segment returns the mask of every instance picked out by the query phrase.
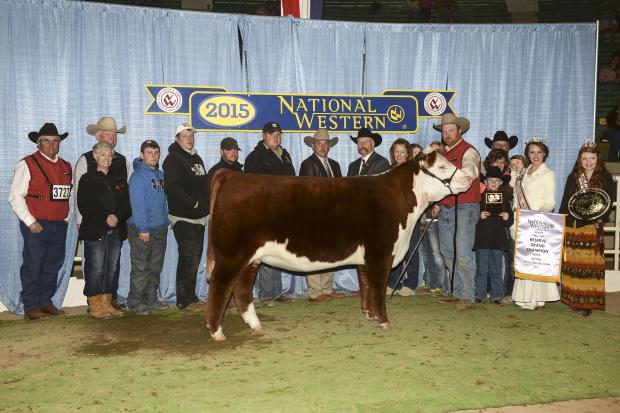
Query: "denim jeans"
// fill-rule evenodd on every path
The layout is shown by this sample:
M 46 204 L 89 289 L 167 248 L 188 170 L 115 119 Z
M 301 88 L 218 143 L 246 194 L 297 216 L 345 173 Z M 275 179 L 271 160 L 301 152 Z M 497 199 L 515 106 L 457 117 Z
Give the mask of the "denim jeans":
M 204 243 L 205 226 L 184 221 L 177 221 L 173 227 L 173 232 L 178 245 L 178 259 L 176 277 L 176 305 L 180 308 L 184 308 L 191 303 L 199 301 L 196 295 L 196 282 L 199 265 L 203 251 Z
M 414 290 L 417 288 L 419 279 L 419 254 L 417 250 L 414 253 L 414 249 L 420 238 L 420 226 L 418 221 L 415 226 L 410 240 L 410 244 L 407 252 L 404 258 L 396 267 L 391 270 L 388 282 L 388 286 L 393 289 L 398 289 L 403 286 Z M 413 252 L 413 256 L 410 260 L 406 270 L 406 278 L 401 281 L 401 285 L 397 286 L 396 284 L 406 262 L 412 255 Z
M 490 293 L 491 301 L 499 300 L 503 298 L 504 294 L 503 285 L 502 260 L 504 251 L 489 249 L 479 249 L 475 251 L 476 259 L 476 265 L 477 267 L 475 283 L 476 289 L 476 298 L 485 302 L 487 295 L 487 278 L 490 278 Z
M 258 272 L 258 296 L 260 300 L 274 300 L 282 296 L 282 290 L 281 271 L 264 264 L 260 264 Z
M 452 263 L 456 255 L 455 275 L 453 273 L 453 296 L 460 299 L 467 299 L 473 302 L 475 293 L 475 255 L 473 249 L 475 238 L 475 229 L 479 218 L 480 208 L 479 203 L 464 203 L 451 208 L 441 206 L 438 224 L 439 230 L 440 249 L 447 269 L 452 272 Z M 454 248 L 455 218 L 458 218 L 456 233 L 456 254 Z M 456 209 L 458 216 L 454 215 Z
M 139 230 L 133 225 L 128 227 L 128 238 L 131 249 L 131 261 L 130 288 L 127 300 L 127 306 L 132 311 L 140 312 L 156 308 L 158 305 L 158 292 L 160 281 L 160 276 L 163 266 L 167 242 L 168 227 L 162 229 L 149 231 L 150 237 L 148 242 L 141 241 L 139 238 Z
M 438 226 L 437 221 L 430 223 L 430 228 L 426 233 L 421 243 L 420 248 L 425 270 L 424 279 L 430 289 L 442 289 L 445 293 L 449 293 L 450 289 L 450 281 L 440 249 L 439 242 Z
M 68 224 L 63 221 L 51 221 L 37 220 L 44 230 L 39 233 L 33 234 L 24 223 L 20 221 L 20 230 L 24 240 L 22 256 L 23 260 L 20 270 L 20 277 L 22 286 L 21 297 L 25 311 L 51 304 L 57 288 L 58 273 L 64 263 L 66 237 Z
M 117 230 L 110 230 L 105 232 L 100 240 L 92 241 L 84 240 L 84 247 L 85 262 L 84 273 L 85 285 L 84 290 L 84 295 L 88 297 L 104 294 L 113 294 L 114 276 L 122 244 L 119 238 Z
M 511 296 L 514 284 L 515 279 L 514 274 L 514 243 L 512 239 L 508 234 L 509 241 L 511 246 L 509 250 L 503 252 L 504 262 L 505 267 L 504 276 L 504 296 Z

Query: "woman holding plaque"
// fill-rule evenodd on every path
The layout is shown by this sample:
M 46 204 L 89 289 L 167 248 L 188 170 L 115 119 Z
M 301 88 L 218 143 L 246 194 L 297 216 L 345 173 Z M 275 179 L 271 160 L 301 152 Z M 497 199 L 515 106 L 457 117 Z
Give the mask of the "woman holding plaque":
M 545 161 L 549 153 L 545 140 L 540 138 L 532 138 L 526 142 L 525 155 L 529 160 L 530 164 L 526 171 L 517 178 L 514 189 L 513 208 L 533 210 L 545 212 L 552 212 L 555 207 L 555 195 L 556 181 L 555 172 L 546 165 Z M 555 282 L 538 281 L 530 279 L 518 278 L 522 275 L 517 274 L 513 289 L 512 298 L 515 303 L 523 309 L 529 310 L 544 309 L 545 302 L 559 300 L 560 296 Z M 515 236 L 515 224 L 511 228 L 511 236 Z
M 613 181 L 594 142 L 586 141 L 581 147 L 573 169 L 567 179 L 559 212 L 567 215 L 566 224 L 564 257 L 562 266 L 561 301 L 578 315 L 586 317 L 590 315 L 592 310 L 605 310 L 605 271 L 603 226 L 610 212 L 609 206 L 613 196 Z

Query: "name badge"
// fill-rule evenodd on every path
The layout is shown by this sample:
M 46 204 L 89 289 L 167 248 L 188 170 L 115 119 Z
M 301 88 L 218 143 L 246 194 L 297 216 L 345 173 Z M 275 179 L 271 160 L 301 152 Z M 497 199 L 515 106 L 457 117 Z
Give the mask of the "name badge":
M 56 201 L 68 200 L 70 198 L 71 186 L 72 185 L 53 185 L 52 188 L 51 200 Z

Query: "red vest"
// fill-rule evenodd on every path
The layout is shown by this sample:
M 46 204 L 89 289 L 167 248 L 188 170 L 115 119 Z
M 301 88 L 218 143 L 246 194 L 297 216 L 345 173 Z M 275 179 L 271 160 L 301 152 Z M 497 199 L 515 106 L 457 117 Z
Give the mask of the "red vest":
M 62 221 L 68 216 L 69 208 L 69 196 L 71 188 L 72 173 L 72 169 L 70 164 L 59 157 L 56 163 L 49 160 L 38 151 L 37 152 L 22 159 L 27 163 L 30 174 L 30 178 L 28 192 L 25 199 L 29 212 L 37 219 L 51 221 Z
M 462 168 L 462 162 L 464 153 L 470 148 L 476 149 L 464 140 L 462 139 L 456 146 L 447 151 L 444 149 L 441 154 L 446 157 L 453 165 L 460 169 Z M 472 183 L 470 187 L 466 192 L 458 194 L 458 204 L 467 203 L 479 203 L 481 198 L 479 175 Z M 440 205 L 451 206 L 455 206 L 455 195 L 449 195 L 439 202 Z M 480 170 L 480 164 L 478 164 L 478 170 Z

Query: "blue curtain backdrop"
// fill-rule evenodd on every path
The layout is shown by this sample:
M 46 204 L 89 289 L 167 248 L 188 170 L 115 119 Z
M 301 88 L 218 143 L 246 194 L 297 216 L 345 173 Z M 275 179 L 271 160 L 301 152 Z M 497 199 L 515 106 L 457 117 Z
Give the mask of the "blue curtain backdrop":
M 177 124 L 188 119 L 178 115 L 158 116 L 143 114 L 150 101 L 144 83 L 223 86 L 232 91 L 334 94 L 376 94 L 385 89 L 455 89 L 457 93 L 451 104 L 458 114 L 470 118 L 472 126 L 466 137 L 485 156 L 484 138 L 502 129 L 521 138 L 512 154 L 523 152 L 525 138 L 535 135 L 548 137 L 551 154 L 547 163 L 558 173 L 558 199 L 566 176 L 575 159 L 578 145 L 592 133 L 594 97 L 595 24 L 525 25 L 411 25 L 310 21 L 281 18 L 203 13 L 85 3 L 61 0 L 0 0 L 0 48 L 6 57 L 0 60 L 0 97 L 4 103 L 0 116 L 0 197 L 6 201 L 15 163 L 36 148 L 25 136 L 49 120 L 71 135 L 61 144 L 61 156 L 74 165 L 81 153 L 90 149 L 95 140 L 85 132 L 85 127 L 102 116 L 113 116 L 129 130 L 119 137 L 117 149 L 131 160 L 138 156 L 140 143 L 147 138 L 157 139 L 165 156 Z M 0 274 L 0 301 L 13 312 L 21 312 L 19 271 L 22 245 L 17 219 L 7 203 L 0 211 L 0 225 L 4 233 L 0 246 L 0 259 L 5 269 Z M 162 298 L 173 302 L 177 247 L 171 231 L 161 283 Z M 68 284 L 72 259 L 77 243 L 77 230 L 72 220 L 67 241 L 67 254 L 54 303 L 60 307 Z M 199 133 L 196 147 L 209 167 L 219 161 L 219 133 Z M 282 145 L 291 153 L 296 169 L 312 151 L 303 144 L 303 134 L 285 134 Z M 343 134 L 330 154 L 346 172 L 347 165 L 357 157 L 355 145 Z M 437 118 L 420 118 L 418 133 L 404 136 L 424 145 L 440 137 L 432 128 Z M 241 162 L 261 138 L 258 134 L 231 134 L 241 143 Z M 120 295 L 124 297 L 128 292 L 129 246 L 123 248 Z M 335 284 L 342 289 L 357 289 L 353 270 L 338 271 Z M 284 285 L 289 293 L 302 294 L 306 286 L 303 277 L 287 276 Z M 198 295 L 205 300 L 207 292 L 203 262 L 198 277 Z M 396 135 L 386 135 L 378 152 L 385 156 Z

